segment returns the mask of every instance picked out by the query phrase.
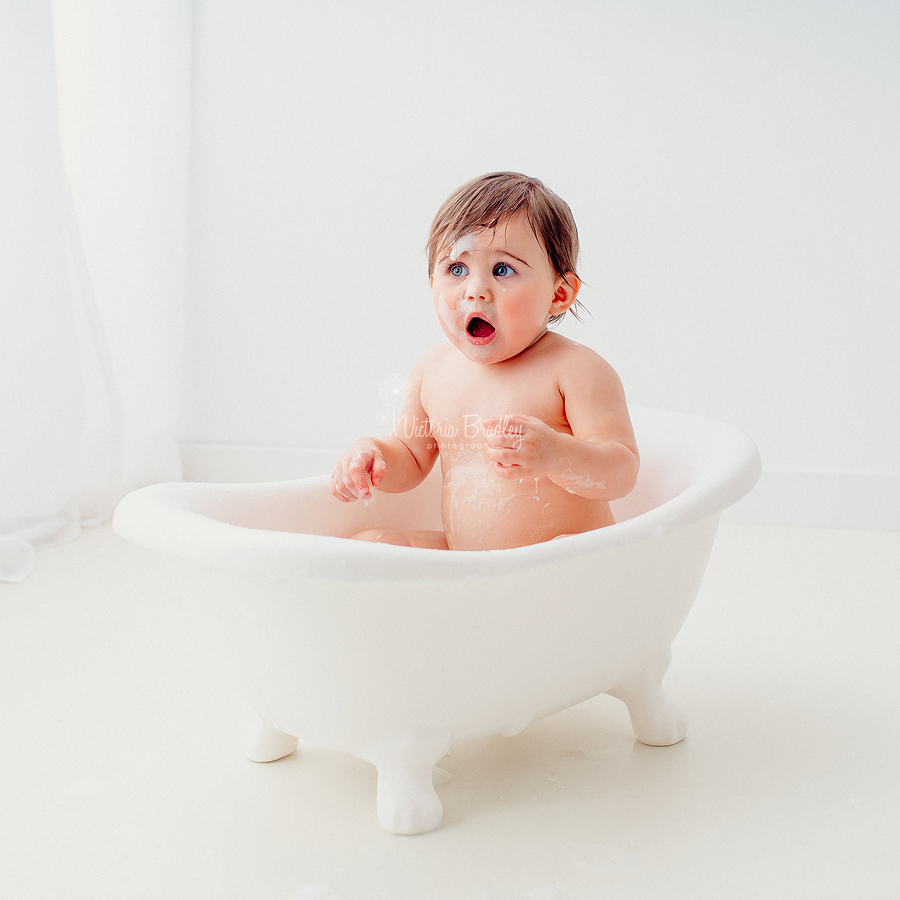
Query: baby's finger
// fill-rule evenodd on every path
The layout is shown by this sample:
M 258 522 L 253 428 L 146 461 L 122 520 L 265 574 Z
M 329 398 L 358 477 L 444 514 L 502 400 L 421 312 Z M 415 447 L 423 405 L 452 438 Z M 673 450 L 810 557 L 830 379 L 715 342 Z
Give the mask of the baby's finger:
M 331 485 L 331 491 L 332 495 L 343 502 L 354 502 L 357 498 L 355 495 L 350 493 L 346 487 L 343 469 L 340 462 L 332 474 Z
M 514 449 L 497 447 L 491 447 L 485 452 L 489 459 L 505 467 L 515 467 L 520 465 L 518 454 Z
M 505 423 L 507 428 L 518 430 L 526 429 L 531 425 L 535 425 L 544 424 L 542 420 L 531 416 L 515 414 L 504 416 L 502 420 Z
M 506 434 L 521 431 L 520 426 L 510 423 L 509 417 L 503 417 L 483 420 L 481 424 L 482 433 L 487 437 L 497 437 Z
M 367 477 L 367 473 L 372 461 L 370 453 L 358 452 L 353 454 L 349 462 L 347 469 L 350 484 L 356 488 L 357 496 L 362 499 L 368 499 L 370 495 L 369 482 Z
M 375 450 L 373 462 L 371 469 L 371 483 L 373 487 L 378 485 L 383 479 L 386 473 L 386 464 L 382 454 L 379 450 Z
M 352 483 L 347 470 L 347 461 L 343 459 L 336 465 L 332 474 L 331 485 L 331 492 L 337 498 L 345 502 L 351 502 L 358 499 L 358 492 Z
M 504 447 L 510 449 L 514 449 L 521 440 L 522 436 L 522 432 L 518 430 L 502 428 L 499 424 L 493 428 L 484 426 L 484 436 L 489 446 L 494 447 Z
M 516 464 L 510 465 L 506 465 L 501 462 L 497 462 L 493 468 L 493 472 L 502 478 L 509 480 L 522 480 L 522 471 L 520 466 Z
M 492 442 L 491 446 L 496 449 L 503 449 L 515 452 L 521 448 L 523 435 L 517 432 L 508 432 L 500 436 L 500 438 Z

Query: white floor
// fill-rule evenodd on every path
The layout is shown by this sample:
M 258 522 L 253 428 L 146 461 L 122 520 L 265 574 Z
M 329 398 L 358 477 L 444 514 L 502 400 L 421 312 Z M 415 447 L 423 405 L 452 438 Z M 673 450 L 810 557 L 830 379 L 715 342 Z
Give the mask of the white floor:
M 687 740 L 660 750 L 635 743 L 623 705 L 605 696 L 533 725 L 518 737 L 486 740 L 458 748 L 444 762 L 454 781 L 441 789 L 446 824 L 428 835 L 404 839 L 380 832 L 375 819 L 375 770 L 352 757 L 310 749 L 273 764 L 257 765 L 241 758 L 249 712 L 222 683 L 189 600 L 172 589 L 158 558 L 121 541 L 105 525 L 71 544 L 40 553 L 38 571 L 22 585 L 0 585 L 0 896 L 12 900 L 145 898 L 207 900 L 606 900 L 610 898 L 895 898 L 900 896 L 900 703 L 900 533 L 723 525 L 701 592 L 677 643 L 666 687 L 692 719 Z

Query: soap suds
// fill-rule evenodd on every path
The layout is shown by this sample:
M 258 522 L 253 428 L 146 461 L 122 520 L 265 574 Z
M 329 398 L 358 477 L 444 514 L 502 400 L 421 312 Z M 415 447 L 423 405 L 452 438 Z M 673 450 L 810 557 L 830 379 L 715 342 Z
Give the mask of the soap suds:
M 578 494 L 577 488 L 590 491 L 604 491 L 607 485 L 607 481 L 597 481 L 593 479 L 586 473 L 577 473 L 569 466 L 562 474 L 561 479 L 570 483 L 572 487 L 561 485 L 568 493 L 574 494 Z
M 364 493 L 360 491 L 357 491 L 357 499 L 364 499 L 364 505 L 368 507 L 369 499 L 374 498 L 374 493 L 372 489 L 371 474 L 367 471 L 364 473 L 369 497 Z M 364 464 L 365 458 L 361 451 L 356 451 L 351 458 L 351 466 L 358 461 Z
M 474 299 L 467 299 L 460 296 L 453 307 L 448 300 L 446 293 L 442 292 L 438 295 L 437 304 L 437 313 L 451 333 L 461 340 L 466 340 L 465 323 L 470 313 L 476 310 L 477 305 Z M 471 349 L 478 350 L 478 346 Z
M 477 242 L 479 236 L 479 232 L 470 232 L 461 236 L 451 244 L 449 254 L 449 259 L 453 261 L 457 260 L 463 253 L 470 252 Z

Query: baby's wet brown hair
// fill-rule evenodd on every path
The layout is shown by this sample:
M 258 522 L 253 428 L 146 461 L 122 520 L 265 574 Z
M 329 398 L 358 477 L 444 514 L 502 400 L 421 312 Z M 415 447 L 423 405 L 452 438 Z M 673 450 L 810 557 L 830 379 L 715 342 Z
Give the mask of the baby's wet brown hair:
M 535 236 L 544 249 L 555 272 L 568 282 L 568 274 L 576 275 L 579 247 L 576 224 L 569 205 L 537 179 L 514 172 L 494 172 L 474 178 L 453 192 L 442 205 L 435 216 L 426 245 L 429 275 L 433 275 L 438 253 L 467 233 L 485 229 L 490 230 L 520 212 L 524 214 Z M 549 318 L 552 324 L 565 316 L 564 312 Z M 573 315 L 578 318 L 576 310 L 572 308 Z

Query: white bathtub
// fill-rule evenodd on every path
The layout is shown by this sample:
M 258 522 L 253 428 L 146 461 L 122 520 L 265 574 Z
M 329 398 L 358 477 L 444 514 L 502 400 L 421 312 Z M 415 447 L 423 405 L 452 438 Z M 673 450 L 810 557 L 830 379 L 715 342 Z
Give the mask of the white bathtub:
M 369 505 L 340 503 L 329 495 L 329 476 L 270 484 L 161 484 L 141 489 L 122 500 L 115 514 L 114 529 L 131 542 L 219 570 L 208 575 L 222 583 L 222 616 L 234 624 L 253 694 L 259 698 L 261 723 L 251 742 L 250 759 L 269 762 L 295 750 L 298 735 L 311 744 L 347 751 L 378 767 L 377 812 L 383 828 L 412 835 L 438 826 L 443 810 L 433 786 L 433 769 L 454 743 L 495 734 L 515 735 L 532 722 L 604 692 L 626 702 L 637 738 L 648 745 L 669 745 L 684 738 L 687 720 L 660 687 L 670 659 L 670 646 L 685 619 L 700 584 L 722 510 L 751 490 L 760 473 L 759 453 L 750 438 L 730 426 L 694 417 L 637 408 L 632 411 L 641 457 L 641 473 L 634 492 L 613 504 L 617 525 L 529 547 L 490 551 L 423 550 L 343 539 L 366 528 L 439 528 L 439 472 L 407 494 L 378 494 Z

